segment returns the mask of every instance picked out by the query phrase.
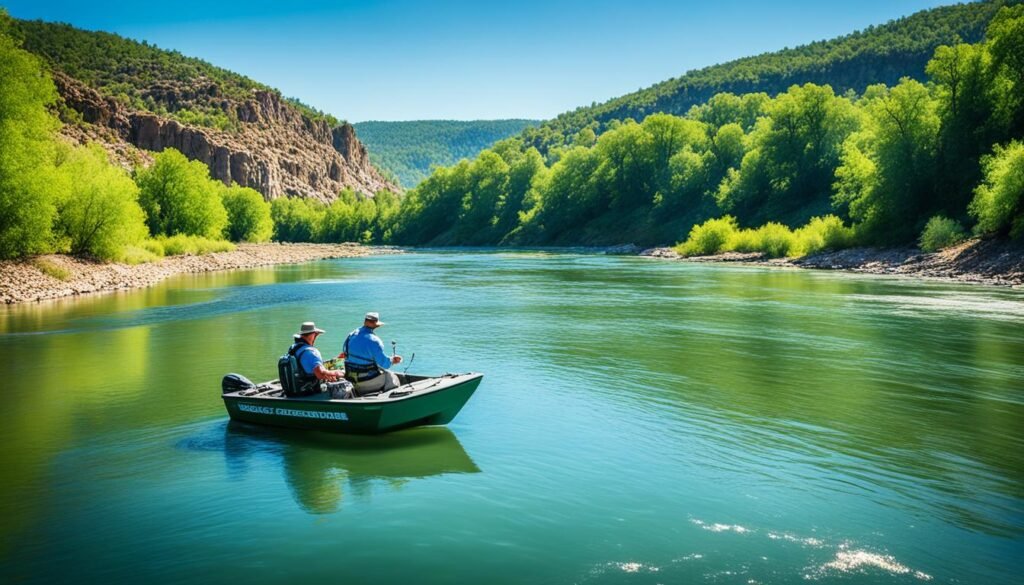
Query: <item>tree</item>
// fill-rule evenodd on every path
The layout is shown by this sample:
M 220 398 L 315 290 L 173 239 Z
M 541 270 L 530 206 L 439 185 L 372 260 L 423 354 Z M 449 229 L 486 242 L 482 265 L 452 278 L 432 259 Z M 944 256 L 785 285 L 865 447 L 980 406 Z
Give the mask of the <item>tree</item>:
M 497 220 L 496 216 L 499 204 L 504 198 L 507 190 L 509 166 L 502 158 L 492 151 L 485 149 L 473 163 L 470 171 L 468 189 L 461 202 L 456 232 L 456 243 L 474 245 L 492 243 L 498 239 L 493 232 L 493 226 Z
M 1014 238 L 1024 238 L 1024 143 L 1016 141 L 1004 147 L 997 147 L 994 155 L 984 159 L 984 181 L 978 188 L 974 199 L 970 205 L 970 213 L 979 220 L 976 229 L 979 233 L 990 234 L 1008 234 Z
M 539 243 L 552 242 L 571 227 L 580 227 L 604 209 L 599 203 L 595 176 L 602 158 L 595 150 L 579 147 L 568 150 L 559 161 L 551 168 L 549 176 L 540 189 L 540 197 L 531 210 L 523 218 L 523 243 Z
M 199 161 L 190 161 L 176 149 L 167 149 L 157 155 L 153 166 L 138 171 L 136 180 L 141 190 L 140 202 L 147 215 L 147 222 L 152 235 L 174 235 L 179 234 L 203 236 L 213 239 L 220 239 L 228 222 L 228 215 L 219 195 L 224 186 L 210 179 L 207 166 Z
M 319 230 L 322 219 L 326 212 L 326 207 L 319 203 L 296 197 L 282 197 L 272 200 L 271 205 L 271 215 L 274 225 L 274 240 L 281 242 L 314 242 L 314 236 Z
M 597 194 L 603 199 L 595 202 L 600 206 L 606 206 L 619 212 L 631 209 L 641 205 L 650 204 L 653 199 L 655 179 L 654 166 L 654 144 L 652 136 L 634 121 L 628 120 L 619 127 L 604 133 L 599 139 L 593 150 L 600 162 L 597 172 L 596 181 Z
M 48 251 L 52 247 L 51 230 L 56 210 L 54 200 L 66 190 L 67 186 L 55 170 L 55 136 L 60 124 L 48 110 L 57 100 L 56 88 L 37 58 L 19 47 L 11 37 L 1 33 L 5 29 L 6 13 L 0 11 L 0 118 L 0 258 L 10 258 Z
M 995 78 L 990 56 L 983 45 L 959 44 L 939 47 L 927 67 L 927 72 L 935 82 L 941 120 L 938 149 L 937 180 L 942 187 L 939 191 L 942 205 L 941 212 L 950 216 L 963 218 L 975 186 L 981 180 L 980 157 L 988 152 L 1003 133 L 995 115 Z
M 766 116 L 759 121 L 751 135 L 752 148 L 760 151 L 759 155 L 745 159 L 740 169 L 741 173 L 755 173 L 753 180 L 739 182 L 749 187 L 743 192 L 742 203 L 734 208 L 741 222 L 761 223 L 774 218 L 794 225 L 803 224 L 812 216 L 829 209 L 831 188 L 839 161 L 843 142 L 860 124 L 859 116 L 849 99 L 835 96 L 831 86 L 806 85 L 793 87 L 765 106 Z
M 148 235 L 144 213 L 138 203 L 139 189 L 123 170 L 110 164 L 105 151 L 99 145 L 66 149 L 58 169 L 67 177 L 70 188 L 68 193 L 58 201 L 55 233 L 61 249 L 77 255 L 89 255 L 102 260 L 112 260 L 118 257 L 126 245 L 136 244 Z
M 1019 4 L 1011 7 L 1003 6 L 992 20 L 987 30 L 988 46 L 994 65 L 999 72 L 1007 81 L 1006 87 L 999 88 L 1001 94 L 1000 105 L 1002 113 L 1008 124 L 1010 135 L 1017 136 L 1024 134 L 1024 5 Z
M 265 201 L 260 193 L 248 187 L 241 187 L 235 184 L 230 187 L 224 187 L 221 193 L 222 202 L 227 212 L 228 218 L 228 224 L 225 230 L 225 236 L 230 240 L 236 242 L 268 242 L 273 234 L 274 224 L 271 215 L 271 206 Z
M 939 126 L 938 104 L 927 87 L 916 81 L 904 79 L 900 84 L 865 105 L 868 117 L 863 130 L 850 137 L 844 147 L 843 164 L 837 171 L 837 202 L 840 206 L 849 205 L 849 214 L 859 223 L 858 232 L 870 241 L 884 244 L 911 241 L 921 230 L 924 218 L 934 215 L 938 205 L 935 185 Z
M 496 218 L 495 231 L 499 238 L 503 238 L 516 228 L 522 215 L 529 212 L 537 200 L 539 187 L 548 172 L 540 153 L 532 147 L 511 162 L 508 174 L 508 183 L 504 197 L 499 203 L 499 207 Z

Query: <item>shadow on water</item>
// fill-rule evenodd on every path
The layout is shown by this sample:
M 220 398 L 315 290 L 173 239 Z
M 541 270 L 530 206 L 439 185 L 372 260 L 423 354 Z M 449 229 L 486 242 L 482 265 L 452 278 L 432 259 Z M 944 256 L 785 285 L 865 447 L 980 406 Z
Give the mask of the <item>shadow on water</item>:
M 411 480 L 450 474 L 477 473 L 481 472 L 453 433 L 445 427 L 428 427 L 375 436 L 342 435 L 282 428 L 262 427 L 228 420 L 178 443 L 179 448 L 201 451 L 223 451 L 229 476 L 234 481 L 244 480 L 255 462 L 269 460 L 279 462 L 286 482 L 298 506 L 309 514 L 329 514 L 339 510 L 346 493 L 356 498 L 369 496 L 373 482 L 382 481 L 394 488 L 400 488 Z

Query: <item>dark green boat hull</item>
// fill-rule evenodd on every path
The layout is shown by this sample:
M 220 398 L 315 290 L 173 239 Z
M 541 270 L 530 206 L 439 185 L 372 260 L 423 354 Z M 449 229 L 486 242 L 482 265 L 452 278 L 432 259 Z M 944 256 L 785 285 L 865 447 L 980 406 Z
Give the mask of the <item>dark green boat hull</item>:
M 364 434 L 382 433 L 410 427 L 447 424 L 456 416 L 478 387 L 483 374 L 458 374 L 429 379 L 439 381 L 433 387 L 395 398 L 364 398 L 348 400 L 328 400 L 325 395 L 298 398 L 292 397 L 259 395 L 247 396 L 240 392 L 222 394 L 230 419 L 249 423 L 345 433 Z

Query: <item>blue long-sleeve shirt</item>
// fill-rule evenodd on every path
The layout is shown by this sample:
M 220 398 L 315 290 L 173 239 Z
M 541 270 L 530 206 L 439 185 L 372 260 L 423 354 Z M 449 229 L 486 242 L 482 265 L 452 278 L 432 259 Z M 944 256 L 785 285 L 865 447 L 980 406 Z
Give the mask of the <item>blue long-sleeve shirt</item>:
M 371 328 L 364 326 L 351 332 L 348 336 L 343 350 L 346 354 L 345 362 L 360 366 L 371 366 L 375 364 L 384 370 L 391 366 L 391 359 L 386 353 L 382 340 L 374 334 Z

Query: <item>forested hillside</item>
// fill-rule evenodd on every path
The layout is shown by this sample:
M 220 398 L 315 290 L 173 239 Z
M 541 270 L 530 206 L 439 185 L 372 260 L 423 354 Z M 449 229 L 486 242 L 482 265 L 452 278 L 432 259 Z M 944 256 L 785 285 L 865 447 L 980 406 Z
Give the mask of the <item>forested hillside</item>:
M 498 141 L 517 134 L 527 127 L 536 125 L 540 121 L 515 119 L 499 120 L 456 121 L 450 120 L 427 120 L 400 122 L 368 121 L 354 124 L 360 139 L 369 148 L 371 160 L 380 168 L 396 176 L 404 188 L 413 188 L 430 174 L 432 167 L 451 165 L 465 158 L 473 158 L 481 151 Z
M 763 92 L 773 95 L 785 91 L 793 84 L 828 84 L 839 95 L 851 90 L 860 94 L 868 85 L 879 83 L 895 85 L 903 76 L 922 81 L 926 78 L 925 67 L 937 46 L 960 42 L 975 43 L 981 40 L 987 25 L 1001 5 L 1016 4 L 1021 0 L 998 0 L 967 3 L 931 9 L 842 37 L 742 59 L 697 70 L 606 102 L 568 112 L 523 133 L 524 141 L 546 155 L 548 149 L 572 143 L 577 133 L 587 127 L 601 134 L 612 120 L 641 119 L 652 113 L 686 114 L 690 108 L 706 101 L 716 94 L 726 92 L 737 94 Z
M 252 95 L 253 89 L 280 93 L 274 89 L 239 74 L 215 66 L 202 60 L 159 48 L 145 41 L 137 42 L 112 33 L 81 30 L 66 24 L 37 21 L 13 20 L 11 33 L 24 49 L 40 56 L 64 73 L 135 109 L 170 116 L 184 123 L 226 130 L 239 129 L 239 120 L 237 114 L 221 106 L 224 99 L 245 100 Z M 210 84 L 201 91 L 188 96 L 176 96 L 167 91 L 154 91 L 154 87 L 172 90 L 176 84 L 192 84 L 197 80 L 206 80 Z M 284 98 L 310 119 L 324 119 L 332 126 L 339 125 L 338 120 L 293 98 Z
M 39 57 L 51 74 L 60 98 L 55 107 L 64 123 L 61 134 L 78 143 L 94 142 L 100 144 L 118 165 L 129 168 L 152 159 L 151 153 L 173 148 L 208 167 L 214 179 L 255 189 L 268 199 L 289 195 L 329 202 L 346 188 L 371 196 L 379 190 L 398 190 L 373 167 L 364 146 L 357 140 L 353 127 L 253 80 L 195 58 L 110 33 L 81 30 L 65 24 L 7 19 L 7 34 L 19 48 Z
M 230 250 L 234 242 L 298 239 L 330 242 L 385 239 L 374 225 L 392 223 L 387 214 L 397 211 L 398 198 L 371 165 L 350 124 L 331 125 L 331 121 L 281 98 L 280 94 L 245 78 L 180 55 L 112 35 L 80 31 L 67 26 L 17 21 L 0 8 L 0 260 L 57 252 L 130 263 L 153 261 L 163 256 Z M 292 229 L 297 217 L 316 219 L 315 230 Z M 222 128 L 217 118 L 231 122 Z
M 925 64 L 925 84 L 908 76 L 893 84 L 871 84 L 859 93 L 839 91 L 827 84 L 795 84 L 779 95 L 719 93 L 680 116 L 658 112 L 641 120 L 610 120 L 601 136 L 586 128 L 569 145 L 549 148 L 546 156 L 522 137 L 502 141 L 475 159 L 437 170 L 406 197 L 391 233 L 395 243 L 462 245 L 501 244 L 653 244 L 690 240 L 681 248 L 688 253 L 712 253 L 726 249 L 788 255 L 859 244 L 892 245 L 918 240 L 927 248 L 942 247 L 963 238 L 969 228 L 980 234 L 1024 236 L 1024 25 L 1024 4 L 991 3 L 977 10 L 997 8 L 983 42 L 942 44 Z

